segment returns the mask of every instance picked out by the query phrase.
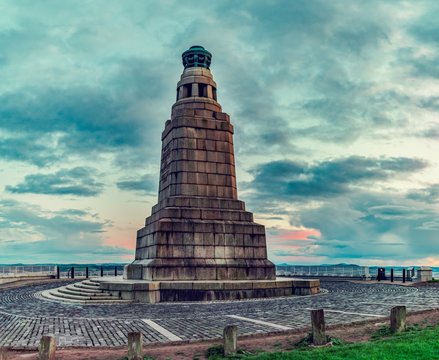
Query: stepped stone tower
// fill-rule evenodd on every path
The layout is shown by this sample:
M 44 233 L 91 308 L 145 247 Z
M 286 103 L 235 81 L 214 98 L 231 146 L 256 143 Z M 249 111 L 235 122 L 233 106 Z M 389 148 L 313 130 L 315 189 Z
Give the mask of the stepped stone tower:
M 100 279 L 100 288 L 118 298 L 142 302 L 185 301 L 197 301 L 221 299 L 234 299 L 313 294 L 319 292 L 319 280 L 275 280 L 275 266 L 267 259 L 265 227 L 254 222 L 252 213 L 246 211 L 244 202 L 238 200 L 236 184 L 233 142 L 233 127 L 227 114 L 223 112 L 216 96 L 217 86 L 210 71 L 211 54 L 200 46 L 193 46 L 182 54 L 184 70 L 177 85 L 177 99 L 172 108 L 171 119 L 166 122 L 162 137 L 162 149 L 158 205 L 153 206 L 151 216 L 146 219 L 145 226 L 137 232 L 136 254 L 134 262 L 125 267 L 123 279 Z
M 201 46 L 193 46 L 182 54 L 184 70 L 177 85 L 177 99 L 172 108 L 171 120 L 167 120 L 162 136 L 162 148 L 158 204 L 153 207 L 151 216 L 147 218 L 145 226 L 138 231 L 135 261 L 126 267 L 125 278 L 156 281 L 169 280 L 275 280 L 275 266 L 267 259 L 265 227 L 253 222 L 253 214 L 245 210 L 245 205 L 237 196 L 233 142 L 233 126 L 228 115 L 222 111 L 221 106 L 217 101 L 217 86 L 209 69 L 212 55 Z

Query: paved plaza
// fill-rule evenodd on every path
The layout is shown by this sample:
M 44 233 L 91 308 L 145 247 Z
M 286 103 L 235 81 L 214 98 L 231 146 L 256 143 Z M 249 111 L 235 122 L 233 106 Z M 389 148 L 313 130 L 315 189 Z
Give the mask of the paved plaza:
M 49 288 L 61 286 L 59 282 L 49 284 L 35 285 L 0 291 L 0 345 L 16 348 L 35 348 L 42 335 L 55 334 L 59 346 L 120 346 L 126 344 L 127 332 L 138 331 L 143 334 L 145 344 L 149 343 L 217 338 L 221 336 L 224 326 L 228 324 L 238 324 L 240 335 L 271 332 L 282 330 L 308 328 L 310 323 L 309 316 L 310 309 L 324 308 L 328 325 L 388 317 L 391 307 L 406 304 L 408 311 L 416 311 L 439 308 L 439 288 L 429 287 L 416 288 L 396 285 L 343 282 L 323 282 L 321 287 L 325 290 L 320 295 L 271 299 L 201 303 L 116 304 L 110 305 L 85 305 L 69 304 L 47 300 L 41 296 L 41 292 Z

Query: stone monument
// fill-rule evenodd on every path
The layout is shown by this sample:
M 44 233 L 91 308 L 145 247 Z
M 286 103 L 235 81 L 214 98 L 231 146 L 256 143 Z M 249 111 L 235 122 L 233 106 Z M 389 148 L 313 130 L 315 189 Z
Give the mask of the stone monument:
M 275 266 L 267 258 L 265 226 L 253 222 L 253 213 L 246 211 L 244 202 L 238 199 L 236 182 L 233 137 L 234 130 L 228 114 L 224 113 L 217 99 L 217 86 L 210 70 L 212 54 L 200 46 L 193 46 L 182 54 L 184 69 L 177 87 L 176 101 L 172 107 L 171 119 L 166 122 L 162 137 L 162 147 L 158 203 L 152 209 L 151 216 L 146 219 L 145 226 L 137 232 L 135 261 L 125 267 L 124 281 L 118 283 L 102 282 L 101 287 L 107 290 L 119 293 L 122 297 L 151 302 L 243 298 L 290 295 L 294 293 L 314 293 L 318 291 L 318 280 L 275 281 Z

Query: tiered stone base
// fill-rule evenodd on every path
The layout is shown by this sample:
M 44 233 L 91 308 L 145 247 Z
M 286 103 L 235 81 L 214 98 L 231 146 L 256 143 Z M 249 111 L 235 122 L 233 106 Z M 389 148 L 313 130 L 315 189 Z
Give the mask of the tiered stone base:
M 243 300 L 243 299 L 277 297 L 296 295 L 312 295 L 320 292 L 320 281 L 316 279 L 305 280 L 301 279 L 285 280 L 264 280 L 242 281 L 158 281 L 124 280 L 118 281 L 104 280 L 100 281 L 100 289 L 125 300 L 131 300 L 139 302 L 149 303 L 183 301 Z

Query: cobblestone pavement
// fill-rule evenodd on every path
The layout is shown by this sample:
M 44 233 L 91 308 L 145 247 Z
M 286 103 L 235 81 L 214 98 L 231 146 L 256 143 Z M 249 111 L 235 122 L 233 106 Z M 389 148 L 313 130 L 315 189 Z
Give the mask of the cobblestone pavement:
M 286 329 L 307 328 L 310 323 L 309 309 L 324 308 L 327 324 L 338 324 L 389 316 L 390 308 L 396 305 L 406 305 L 409 311 L 415 311 L 439 308 L 439 288 L 429 287 L 417 288 L 394 285 L 341 282 L 322 282 L 322 287 L 326 291 L 319 295 L 303 297 L 297 296 L 285 298 L 201 303 L 122 304 L 104 305 L 86 305 L 68 304 L 46 300 L 39 295 L 43 290 L 60 286 L 60 283 L 35 285 L 0 291 L 0 346 L 19 348 L 36 348 L 42 335 L 55 334 L 59 346 L 120 346 L 126 343 L 127 332 L 142 331 L 145 343 L 203 339 L 220 337 L 224 326 L 232 323 L 238 325 L 240 334 L 266 333 Z

